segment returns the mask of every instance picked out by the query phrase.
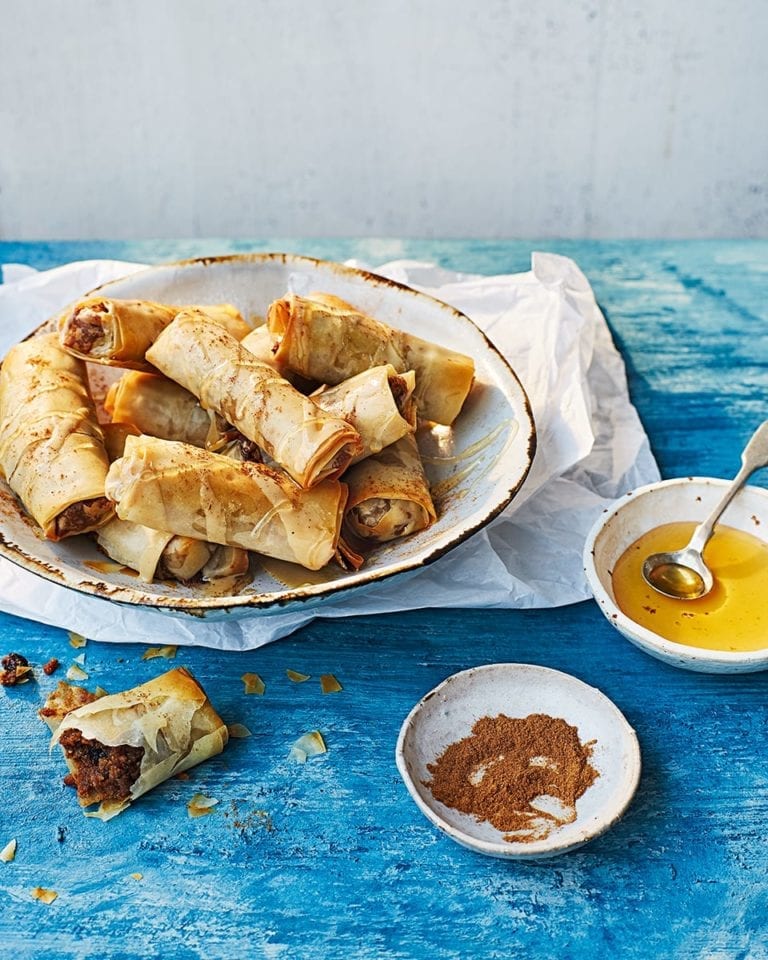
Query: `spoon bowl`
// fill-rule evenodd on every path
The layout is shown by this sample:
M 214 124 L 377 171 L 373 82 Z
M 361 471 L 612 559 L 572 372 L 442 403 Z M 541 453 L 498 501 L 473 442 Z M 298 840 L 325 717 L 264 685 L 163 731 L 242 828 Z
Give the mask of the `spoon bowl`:
M 645 581 L 658 592 L 671 598 L 688 600 L 697 599 L 710 592 L 714 584 L 714 577 L 697 551 L 686 548 L 679 551 L 653 554 L 644 561 L 642 571 Z

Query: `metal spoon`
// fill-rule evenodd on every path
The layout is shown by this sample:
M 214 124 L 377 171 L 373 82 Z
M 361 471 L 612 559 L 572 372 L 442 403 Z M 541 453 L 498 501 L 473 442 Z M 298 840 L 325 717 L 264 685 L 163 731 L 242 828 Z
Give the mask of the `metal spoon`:
M 702 597 L 712 589 L 714 581 L 713 575 L 703 560 L 702 551 L 712 535 L 715 525 L 735 495 L 755 470 L 768 464 L 768 421 L 765 421 L 754 433 L 741 456 L 742 467 L 708 518 L 696 527 L 687 546 L 681 550 L 650 555 L 643 563 L 642 574 L 647 583 L 661 594 L 675 599 L 690 600 Z

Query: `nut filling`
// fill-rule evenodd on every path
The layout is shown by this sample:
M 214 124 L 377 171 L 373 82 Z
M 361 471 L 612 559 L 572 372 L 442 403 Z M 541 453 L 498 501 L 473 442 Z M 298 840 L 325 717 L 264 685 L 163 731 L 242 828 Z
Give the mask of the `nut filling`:
M 107 801 L 123 801 L 129 799 L 132 785 L 139 777 L 144 748 L 125 745 L 110 747 L 97 741 L 84 738 L 79 730 L 69 729 L 62 734 L 59 741 L 65 752 L 66 757 L 74 767 L 72 774 L 80 802 L 85 805 Z
M 105 340 L 105 330 L 103 322 L 104 309 L 99 310 L 92 306 L 89 310 L 81 310 L 65 329 L 64 338 L 64 345 L 83 354 L 92 352 L 94 345 Z
M 390 376 L 388 380 L 389 385 L 393 398 L 398 409 L 402 413 L 403 411 L 403 405 L 408 395 L 408 386 L 405 380 L 399 376 Z
M 14 686 L 31 678 L 31 668 L 28 661 L 23 655 L 13 652 L 2 658 L 2 673 L 0 673 L 0 685 L 5 686 Z
M 92 499 L 73 503 L 60 513 L 56 519 L 56 538 L 60 539 L 87 531 L 99 525 L 109 517 L 113 511 L 112 503 L 105 497 L 97 497 Z

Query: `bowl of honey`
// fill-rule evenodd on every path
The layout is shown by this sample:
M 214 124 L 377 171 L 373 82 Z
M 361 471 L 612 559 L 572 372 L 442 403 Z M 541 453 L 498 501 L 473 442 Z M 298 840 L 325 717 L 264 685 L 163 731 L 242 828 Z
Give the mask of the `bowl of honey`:
M 584 571 L 599 607 L 612 626 L 645 652 L 677 667 L 712 673 L 751 672 L 768 669 L 768 490 L 751 485 L 742 489 L 724 512 L 702 554 L 715 579 L 711 592 L 696 600 L 681 600 L 663 596 L 646 583 L 642 575 L 642 562 L 651 554 L 676 550 L 686 546 L 695 526 L 710 514 L 729 481 L 709 478 L 687 478 L 662 481 L 631 491 L 602 513 L 587 537 L 584 550 Z

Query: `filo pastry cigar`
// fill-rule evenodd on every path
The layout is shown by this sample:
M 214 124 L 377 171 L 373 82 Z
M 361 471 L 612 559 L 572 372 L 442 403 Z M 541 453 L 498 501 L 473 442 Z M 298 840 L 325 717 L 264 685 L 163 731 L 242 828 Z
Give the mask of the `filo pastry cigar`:
M 362 438 L 363 450 L 351 461 L 354 463 L 376 453 L 415 429 L 417 417 L 414 399 L 415 374 L 412 370 L 399 375 L 391 364 L 387 364 L 365 371 L 334 387 L 322 387 L 311 395 L 311 399 L 326 412 L 343 418 L 355 428 Z
M 103 408 L 112 418 L 112 423 L 102 425 L 109 454 L 112 431 L 122 430 L 128 433 L 143 434 L 190 444 L 217 452 L 222 452 L 241 460 L 263 460 L 260 448 L 229 425 L 217 414 L 204 410 L 195 396 L 178 384 L 162 375 L 129 370 L 108 389 Z M 110 454 L 110 460 L 118 458 Z
M 383 542 L 420 531 L 436 520 L 436 513 L 414 435 L 409 433 L 395 443 L 385 448 L 382 452 L 359 463 L 350 469 L 344 478 L 350 488 L 345 515 L 345 523 L 355 536 L 365 540 Z
M 202 408 L 197 398 L 174 381 L 160 375 L 128 370 L 122 377 L 111 385 L 104 402 L 105 411 L 111 416 L 113 422 L 131 424 L 144 434 L 204 447 L 211 431 L 211 415 Z
M 108 462 L 94 406 L 88 388 L 85 364 L 60 348 L 56 334 L 46 334 L 21 342 L 10 350 L 0 368 L 0 468 L 9 485 L 48 539 L 56 540 L 95 529 L 112 515 L 113 507 L 103 494 Z
M 202 687 L 185 668 L 177 668 L 131 690 L 101 697 L 76 708 L 61 717 L 55 707 L 40 712 L 50 727 L 57 723 L 52 741 L 62 747 L 81 806 L 101 805 L 95 815 L 105 820 L 120 813 L 134 800 L 162 782 L 221 752 L 228 741 L 228 729 L 209 701 Z
M 327 384 L 337 384 L 374 366 L 390 363 L 399 374 L 413 369 L 417 375 L 415 393 L 420 417 L 449 426 L 458 415 L 473 383 L 474 363 L 471 358 L 386 325 L 363 313 L 344 301 L 330 294 L 313 293 L 305 298 L 292 294 L 270 304 L 267 321 L 272 338 L 275 360 L 307 378 Z
M 163 329 L 170 324 L 182 307 L 162 304 L 151 301 L 131 299 L 126 300 L 97 297 L 89 297 L 78 301 L 59 317 L 60 340 L 63 347 L 78 357 L 102 364 L 145 370 L 152 369 L 145 359 L 145 353 Z M 211 321 L 220 324 L 239 340 L 252 330 L 236 308 L 229 303 L 196 308 L 205 312 Z
M 272 337 L 266 324 L 262 324 L 251 331 L 240 341 L 242 346 L 248 350 L 257 359 L 269 366 L 290 382 L 292 374 L 285 366 L 276 361 L 272 347 Z
M 148 583 L 158 579 L 172 579 L 186 582 L 198 577 L 205 581 L 244 574 L 249 568 L 248 552 L 239 548 L 222 546 L 157 530 L 117 517 L 113 517 L 95 532 L 97 543 L 111 559 L 138 572 L 141 579 Z M 140 435 L 133 426 L 121 422 L 104 425 L 105 440 L 110 462 L 123 456 L 127 437 Z M 176 390 L 185 393 L 182 388 L 172 384 Z M 134 376 L 142 377 L 146 375 L 132 372 Z
M 302 487 L 311 487 L 323 480 L 338 477 L 361 449 L 360 435 L 344 420 L 325 413 L 282 378 L 270 367 L 259 361 L 228 333 L 196 311 L 182 311 L 162 333 L 147 353 L 147 359 L 159 370 L 195 395 L 206 410 L 213 410 L 250 440 L 257 444 Z
M 239 576 L 247 572 L 249 563 L 247 551 L 234 547 L 227 547 L 150 528 L 140 524 L 114 517 L 95 532 L 97 543 L 112 560 L 138 572 L 141 579 L 149 583 L 156 579 L 186 582 L 198 578 L 209 581 L 229 576 Z
M 241 462 L 188 445 L 147 437 L 127 437 L 124 457 L 112 464 L 106 482 L 106 495 L 115 500 L 118 517 L 159 530 L 261 553 L 274 558 L 298 563 L 311 570 L 321 569 L 336 555 L 347 492 L 346 486 L 336 481 L 324 481 L 310 490 L 303 490 L 282 473 L 262 464 Z

